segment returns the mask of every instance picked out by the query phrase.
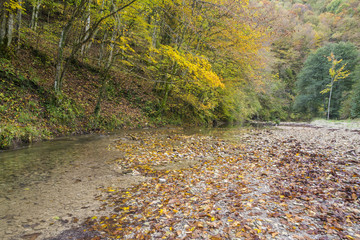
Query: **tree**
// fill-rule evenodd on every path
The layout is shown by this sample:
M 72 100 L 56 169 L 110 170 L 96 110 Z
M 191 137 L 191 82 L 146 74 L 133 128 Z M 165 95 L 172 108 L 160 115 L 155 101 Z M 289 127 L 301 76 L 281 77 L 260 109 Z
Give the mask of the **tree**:
M 65 72 L 69 63 L 74 59 L 77 54 L 81 49 L 83 45 L 90 41 L 93 37 L 101 23 L 102 23 L 109 18 L 115 15 L 132 4 L 138 0 L 130 0 L 126 2 L 119 5 L 115 5 L 116 1 L 114 2 L 115 8 L 108 9 L 108 11 L 103 11 L 100 16 L 97 16 L 97 19 L 89 26 L 87 20 L 85 23 L 86 29 L 84 26 L 85 31 L 80 32 L 80 36 L 76 37 L 77 41 L 73 43 L 70 55 L 64 63 L 64 52 L 65 48 L 68 43 L 69 34 L 73 27 L 76 22 L 87 13 L 87 5 L 92 3 L 88 0 L 80 0 L 73 10 L 69 19 L 64 26 L 60 36 L 58 47 L 58 52 L 56 62 L 56 71 L 55 75 L 54 88 L 57 93 L 61 93 L 62 83 Z M 113 5 L 109 6 L 113 7 Z
M 40 10 L 40 7 L 42 3 L 42 0 L 32 0 L 32 2 L 31 3 L 33 8 L 31 18 L 30 28 L 35 31 L 36 31 L 38 23 L 39 14 Z
M 268 26 L 263 14 L 256 11 L 262 7 L 251 5 L 248 1 L 216 0 L 203 1 L 183 0 L 173 0 L 171 1 L 159 1 L 155 4 L 150 4 L 152 10 L 148 15 L 149 31 L 151 38 L 149 42 L 149 54 L 146 60 L 150 66 L 146 66 L 141 70 L 148 74 L 149 79 L 155 79 L 154 90 L 159 96 L 158 110 L 162 114 L 180 113 L 182 117 L 191 116 L 206 122 L 216 117 L 214 113 L 222 116 L 226 119 L 237 110 L 247 117 L 254 112 L 245 110 L 252 108 L 253 101 L 247 101 L 247 92 L 253 91 L 262 80 L 256 73 L 259 69 L 263 67 L 261 58 L 258 54 L 259 50 L 264 48 L 264 44 L 268 39 Z M 233 106 L 240 103 L 242 106 Z M 245 87 L 248 91 L 242 91 Z M 239 98 L 243 98 L 240 102 Z
M 346 64 L 343 64 L 339 69 L 338 64 L 342 63 L 342 59 L 338 60 L 337 61 L 333 53 L 332 52 L 328 58 L 328 61 L 332 63 L 332 67 L 329 69 L 329 73 L 331 78 L 331 80 L 330 84 L 326 85 L 326 88 L 320 92 L 320 93 L 324 94 L 329 92 L 328 104 L 327 113 L 327 118 L 329 121 L 330 113 L 330 107 L 332 94 L 334 83 L 342 79 L 347 78 L 350 74 L 348 70 L 344 70 Z
M 350 95 L 350 105 L 351 117 L 356 118 L 360 118 L 360 65 L 357 65 L 355 70 L 353 74 L 354 83 L 352 91 Z
M 14 30 L 15 19 L 15 15 L 20 12 L 17 10 L 22 10 L 21 3 L 21 1 L 9 0 L 1 0 L 0 3 L 0 50 L 4 50 L 9 47 L 12 42 Z
M 353 72 L 358 60 L 359 53 L 354 45 L 350 43 L 340 42 L 342 43 L 332 43 L 320 48 L 309 56 L 306 60 L 304 66 L 298 76 L 296 84 L 297 95 L 295 100 L 294 107 L 295 111 L 306 114 L 310 117 L 318 117 L 323 116 L 328 105 L 329 95 L 319 93 L 331 82 L 331 76 L 329 75 L 329 71 L 332 67 L 331 63 L 327 60 L 327 56 L 330 56 L 332 52 L 338 59 L 342 59 L 344 64 L 346 64 L 343 70 Z M 343 97 L 343 92 L 350 91 L 353 83 L 351 75 L 339 81 L 335 82 L 334 81 L 331 99 L 330 117 L 335 118 L 339 117 L 339 110 L 344 100 Z

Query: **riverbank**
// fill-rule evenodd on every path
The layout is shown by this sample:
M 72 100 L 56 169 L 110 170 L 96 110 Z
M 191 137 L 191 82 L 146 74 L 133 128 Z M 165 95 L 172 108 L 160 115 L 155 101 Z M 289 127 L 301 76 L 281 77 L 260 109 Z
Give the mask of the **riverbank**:
M 48 180 L 14 192 L 1 199 L 1 206 L 9 207 L 0 222 L 6 239 L 18 239 L 25 236 L 29 239 L 71 239 L 119 236 L 123 238 L 137 238 L 143 235 L 192 238 L 203 237 L 254 239 L 299 239 L 328 237 L 332 239 L 357 239 L 360 228 L 357 215 L 360 210 L 358 206 L 359 190 L 356 185 L 360 168 L 358 160 L 360 153 L 360 134 L 343 129 L 279 126 L 264 129 L 236 128 L 189 132 L 178 129 L 151 130 L 132 132 L 79 147 L 71 164 L 58 168 Z M 140 220 L 142 228 L 136 227 Z M 331 217 L 336 213 L 337 219 Z
M 169 123 L 165 118 L 154 118 L 149 115 L 154 108 L 150 103 L 155 100 L 155 96 L 151 93 L 151 87 L 148 82 L 130 77 L 114 70 L 112 80 L 108 83 L 106 96 L 102 99 L 101 110 L 98 115 L 94 114 L 99 92 L 99 73 L 97 69 L 89 65 L 80 64 L 71 66 L 68 71 L 61 96 L 53 91 L 54 68 L 49 56 L 55 53 L 47 52 L 41 48 L 35 51 L 31 46 L 31 40 L 28 44 L 19 49 L 16 57 L 0 58 L 0 149 L 12 149 L 22 145 L 42 140 L 52 139 L 57 137 L 84 134 L 94 132 L 100 132 L 113 131 L 117 129 L 129 129 L 160 126 Z

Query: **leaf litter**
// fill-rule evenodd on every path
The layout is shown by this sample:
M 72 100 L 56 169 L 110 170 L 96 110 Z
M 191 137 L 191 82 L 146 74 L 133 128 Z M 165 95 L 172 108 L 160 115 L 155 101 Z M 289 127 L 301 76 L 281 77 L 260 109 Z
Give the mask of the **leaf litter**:
M 117 160 L 117 168 L 125 174 L 145 176 L 149 180 L 127 189 L 106 188 L 102 189 L 108 195 L 98 199 L 103 202 L 102 209 L 112 213 L 104 216 L 92 216 L 85 221 L 86 231 L 97 235 L 91 239 L 259 239 L 360 239 L 359 170 L 359 153 L 360 139 L 359 134 L 343 130 L 330 130 L 322 128 L 279 127 L 272 129 L 246 130 L 242 129 L 218 130 L 211 134 L 185 134 L 179 131 L 151 133 L 141 132 L 128 135 L 126 141 L 121 139 L 116 142 L 116 148 L 124 153 L 123 157 Z

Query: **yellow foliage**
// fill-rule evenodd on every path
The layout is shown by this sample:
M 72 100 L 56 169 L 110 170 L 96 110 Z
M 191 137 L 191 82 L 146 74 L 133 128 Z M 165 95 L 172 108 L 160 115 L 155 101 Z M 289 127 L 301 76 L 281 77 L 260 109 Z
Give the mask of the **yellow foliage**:
M 25 10 L 19 3 L 18 1 L 12 0 L 8 0 L 3 3 L 3 5 L 8 12 L 15 12 L 19 9 L 23 11 Z
M 203 57 L 199 57 L 191 54 L 192 53 L 181 53 L 172 47 L 163 45 L 160 50 L 162 54 L 168 57 L 173 61 L 183 70 L 187 71 L 189 76 L 193 79 L 193 84 L 200 86 L 204 84 L 212 88 L 218 88 L 216 87 L 224 88 L 224 84 L 222 83 L 222 79 L 214 72 L 212 71 L 212 67 L 210 63 Z

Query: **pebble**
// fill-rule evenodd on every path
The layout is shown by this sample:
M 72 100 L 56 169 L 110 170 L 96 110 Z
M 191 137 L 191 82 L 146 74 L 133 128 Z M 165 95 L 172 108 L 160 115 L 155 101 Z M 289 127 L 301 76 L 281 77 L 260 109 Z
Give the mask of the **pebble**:
M 42 226 L 36 226 L 38 227 L 34 227 L 33 230 L 38 231 L 42 230 L 45 228 Z

